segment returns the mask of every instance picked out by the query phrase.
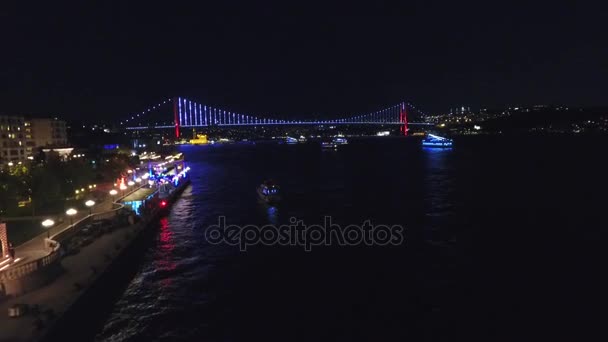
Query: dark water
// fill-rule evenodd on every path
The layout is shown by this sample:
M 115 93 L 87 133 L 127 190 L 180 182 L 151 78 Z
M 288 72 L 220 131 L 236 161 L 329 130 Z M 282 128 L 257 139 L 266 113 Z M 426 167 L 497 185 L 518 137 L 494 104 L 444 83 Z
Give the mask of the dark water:
M 599 260 L 604 238 L 608 168 L 604 165 L 606 140 L 591 138 L 510 138 L 476 137 L 457 140 L 454 150 L 422 150 L 416 141 L 404 139 L 374 139 L 354 142 L 337 152 L 322 152 L 317 145 L 233 145 L 183 148 L 191 165 L 193 184 L 174 207 L 169 217 L 162 220 L 157 243 L 149 249 L 145 262 L 96 338 L 103 341 L 156 340 L 234 341 L 267 340 L 515 340 L 570 335 L 581 338 L 600 320 L 593 312 L 597 284 L 605 268 Z M 406 227 L 406 240 L 401 246 L 314 247 L 310 253 L 300 247 L 256 246 L 243 253 L 233 246 L 207 244 L 204 232 L 222 214 L 230 224 L 287 223 L 292 216 L 311 224 L 322 224 L 325 214 L 342 224 L 359 224 L 368 219 L 375 223 L 398 224 Z M 275 211 L 257 201 L 255 187 L 265 178 L 278 179 L 286 196 Z

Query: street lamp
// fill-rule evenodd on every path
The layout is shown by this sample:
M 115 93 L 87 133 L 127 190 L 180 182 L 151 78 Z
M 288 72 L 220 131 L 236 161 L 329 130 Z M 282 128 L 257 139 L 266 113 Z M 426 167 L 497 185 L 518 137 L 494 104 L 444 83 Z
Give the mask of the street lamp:
M 77 214 L 77 210 L 73 208 L 71 208 L 67 210 L 66 213 L 70 218 L 70 226 L 74 225 L 73 224 L 73 216 Z
M 50 229 L 55 223 L 54 221 L 50 219 L 47 219 L 41 222 L 42 226 L 46 228 L 47 230 L 47 238 L 51 239 L 50 238 Z
M 112 201 L 113 203 L 115 199 L 115 195 L 117 195 L 118 191 L 114 189 L 113 189 L 109 191 L 109 193 L 112 197 Z
M 121 191 L 121 192 L 124 196 L 124 190 L 128 189 L 127 188 L 127 187 L 123 182 L 119 187 Z
M 126 184 L 128 184 L 128 186 L 133 186 L 135 183 L 132 181 L 130 181 Z
M 135 180 L 137 183 L 141 183 L 142 182 L 142 178 L 138 178 L 140 177 L 136 178 Z
M 89 200 L 85 202 L 85 204 L 88 208 L 89 206 L 89 215 L 92 215 L 92 208 L 95 204 L 95 201 L 91 200 Z

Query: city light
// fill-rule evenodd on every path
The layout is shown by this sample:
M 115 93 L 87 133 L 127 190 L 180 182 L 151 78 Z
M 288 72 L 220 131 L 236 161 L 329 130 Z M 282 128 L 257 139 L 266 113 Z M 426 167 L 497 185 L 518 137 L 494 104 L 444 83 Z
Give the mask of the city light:
M 118 195 L 116 194 L 118 193 L 117 190 L 113 189 L 109 191 L 109 194 L 112 196 Z
M 85 202 L 85 204 L 88 208 L 89 206 L 89 215 L 92 215 L 92 208 L 95 204 L 95 201 L 91 200 L 89 200 Z
M 126 190 L 127 188 L 128 187 L 124 184 L 122 184 L 119 186 L 120 190 Z
M 47 230 L 47 238 L 50 238 L 50 229 L 55 223 L 54 221 L 50 219 L 47 219 L 41 222 L 42 226 L 46 228 Z
M 77 214 L 77 210 L 73 208 L 71 208 L 66 211 L 66 216 L 67 214 L 70 218 L 70 226 L 74 225 L 73 224 L 73 216 Z
M 128 184 L 128 186 L 133 186 L 135 183 L 132 181 L 130 181 L 126 184 Z

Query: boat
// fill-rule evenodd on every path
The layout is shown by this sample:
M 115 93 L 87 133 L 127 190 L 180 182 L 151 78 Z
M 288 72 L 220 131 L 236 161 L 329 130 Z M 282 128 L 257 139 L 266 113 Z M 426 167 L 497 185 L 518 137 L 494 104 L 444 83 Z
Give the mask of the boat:
M 453 143 L 452 139 L 450 139 L 431 134 L 427 134 L 427 137 L 422 140 L 422 146 L 424 147 L 445 148 L 451 148 L 453 144 Z
M 344 145 L 348 144 L 348 142 L 346 138 L 338 136 L 339 137 L 333 137 L 335 138 L 331 141 L 335 144 L 338 145 Z
M 288 144 L 297 144 L 298 142 L 299 141 L 295 138 L 287 136 L 285 139 L 285 143 Z
M 263 201 L 269 204 L 274 204 L 279 202 L 281 198 L 280 193 L 280 188 L 276 183 L 271 180 L 267 180 L 261 184 L 257 189 L 258 197 Z
M 336 143 L 332 142 L 322 142 L 321 145 L 322 149 L 331 150 L 329 149 L 333 150 L 337 149 L 338 145 Z

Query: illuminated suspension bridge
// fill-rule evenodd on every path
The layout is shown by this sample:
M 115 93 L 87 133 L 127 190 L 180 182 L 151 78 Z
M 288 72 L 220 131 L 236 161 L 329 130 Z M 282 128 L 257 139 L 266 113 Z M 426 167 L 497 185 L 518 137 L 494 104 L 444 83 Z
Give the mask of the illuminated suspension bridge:
M 342 118 L 323 120 L 316 120 L 312 119 L 306 120 L 280 119 L 233 112 L 218 108 L 205 105 L 179 97 L 166 100 L 130 117 L 120 122 L 121 126 L 129 130 L 138 130 L 155 128 L 162 129 L 171 128 L 175 130 L 176 137 L 180 137 L 180 128 L 239 126 L 297 125 L 399 125 L 402 134 L 407 135 L 409 125 L 433 125 L 425 122 L 408 122 L 409 113 L 414 112 L 425 115 L 409 102 L 403 102 L 377 111 L 354 115 L 349 115 Z M 170 107 L 172 120 L 168 121 L 166 116 L 159 121 L 152 120 L 152 113 L 166 111 Z

